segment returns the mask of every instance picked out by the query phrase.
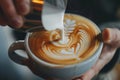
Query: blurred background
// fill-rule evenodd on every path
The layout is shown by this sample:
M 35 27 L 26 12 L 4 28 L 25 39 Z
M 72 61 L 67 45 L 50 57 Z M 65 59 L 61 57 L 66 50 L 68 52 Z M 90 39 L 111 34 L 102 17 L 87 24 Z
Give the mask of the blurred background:
M 81 15 L 86 17 L 90 19 L 94 22 L 100 27 L 102 28 L 107 26 L 103 26 L 104 24 L 117 22 L 118 23 L 119 23 L 120 17 L 120 0 L 68 0 L 68 5 L 66 11 L 66 13 L 73 13 Z M 7 26 L 5 27 L 0 26 L 0 80 L 42 80 L 42 78 L 40 78 L 32 73 L 29 69 L 28 67 L 17 64 L 10 60 L 8 56 L 8 49 L 9 47 L 14 41 L 19 40 L 24 40 L 26 33 L 18 31 L 12 29 Z M 31 15 L 30 18 L 31 18 L 35 17 Z M 38 0 L 36 1 L 40 1 L 42 0 Z

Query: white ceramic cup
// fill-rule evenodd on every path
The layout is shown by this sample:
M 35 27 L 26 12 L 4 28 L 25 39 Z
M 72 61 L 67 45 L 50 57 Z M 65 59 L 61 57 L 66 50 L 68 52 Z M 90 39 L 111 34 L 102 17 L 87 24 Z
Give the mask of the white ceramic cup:
M 75 77 L 81 76 L 82 75 L 92 67 L 96 62 L 100 55 L 103 45 L 103 43 L 101 42 L 98 48 L 93 55 L 84 61 L 79 63 L 68 65 L 60 67 L 58 66 L 60 65 L 48 63 L 40 59 L 33 54 L 35 53 L 32 53 L 30 49 L 28 44 L 30 33 L 27 33 L 25 40 L 20 40 L 13 43 L 10 47 L 8 53 L 10 58 L 15 62 L 19 64 L 25 65 L 29 67 L 33 73 L 34 73 L 39 76 L 46 78 L 56 78 L 62 80 L 70 80 Z M 16 50 L 23 50 L 26 52 L 24 53 L 28 55 L 28 58 L 25 58 L 24 56 L 18 55 L 23 53 L 21 52 L 16 52 Z M 35 30 L 40 28 L 34 28 Z M 18 53 L 20 54 L 17 54 Z

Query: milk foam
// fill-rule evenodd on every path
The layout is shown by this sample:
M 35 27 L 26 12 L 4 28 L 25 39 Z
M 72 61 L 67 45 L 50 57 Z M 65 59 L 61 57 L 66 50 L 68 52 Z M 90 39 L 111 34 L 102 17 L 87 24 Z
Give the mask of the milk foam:
M 29 40 L 30 48 L 35 55 L 41 59 L 47 62 L 55 64 L 64 64 L 64 65 L 77 63 L 82 61 L 86 59 L 92 55 L 94 54 L 94 53 L 97 49 L 100 42 L 99 41 L 95 39 L 96 35 L 100 34 L 98 33 L 100 32 L 96 29 L 95 25 L 86 19 L 80 16 L 72 14 L 66 14 L 65 17 L 64 21 L 65 29 L 64 27 L 65 33 L 65 40 L 63 43 L 60 39 L 59 41 L 47 42 L 49 38 L 50 37 L 51 37 L 52 32 L 54 32 L 55 34 L 58 32 L 51 31 L 51 32 L 41 32 L 41 31 L 37 33 L 38 32 L 34 32 L 31 36 Z M 33 36 L 36 35 L 37 35 L 37 37 Z M 45 34 L 43 35 L 41 34 Z M 46 34 L 46 37 L 45 35 Z

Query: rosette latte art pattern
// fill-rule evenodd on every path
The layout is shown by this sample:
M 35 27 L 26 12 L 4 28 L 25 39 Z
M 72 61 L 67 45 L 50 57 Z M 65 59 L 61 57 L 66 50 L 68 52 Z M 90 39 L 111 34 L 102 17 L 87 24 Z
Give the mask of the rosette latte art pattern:
M 73 64 L 80 62 L 88 58 L 94 54 L 98 47 L 100 43 L 99 40 L 96 39 L 96 37 L 100 32 L 96 25 L 87 19 L 78 15 L 72 14 L 65 14 L 64 21 L 65 30 L 64 28 L 65 34 L 64 36 L 65 40 L 63 41 L 61 41 L 60 37 L 61 37 L 60 33 L 61 34 L 60 30 L 48 31 L 41 31 L 32 33 L 29 38 L 29 45 L 31 50 L 37 57 L 46 62 L 54 64 L 66 65 Z

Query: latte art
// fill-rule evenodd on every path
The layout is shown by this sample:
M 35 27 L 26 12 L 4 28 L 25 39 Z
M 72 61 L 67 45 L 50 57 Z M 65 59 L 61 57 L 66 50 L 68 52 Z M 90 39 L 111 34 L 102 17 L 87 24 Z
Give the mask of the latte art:
M 96 25 L 92 23 L 92 22 L 87 19 L 77 15 L 73 14 L 65 14 L 64 20 L 65 26 L 65 42 L 61 42 L 63 41 L 57 39 L 60 39 L 60 32 L 59 30 L 51 31 L 41 31 L 32 33 L 29 38 L 29 45 L 31 50 L 36 56 L 42 60 L 47 62 L 50 63 L 64 65 L 74 64 L 82 61 L 88 58 L 94 54 L 98 47 L 100 43 L 96 38 L 96 37 L 100 32 L 96 27 Z M 56 41 L 51 41 L 54 40 Z M 56 39 L 58 40 L 55 40 Z

